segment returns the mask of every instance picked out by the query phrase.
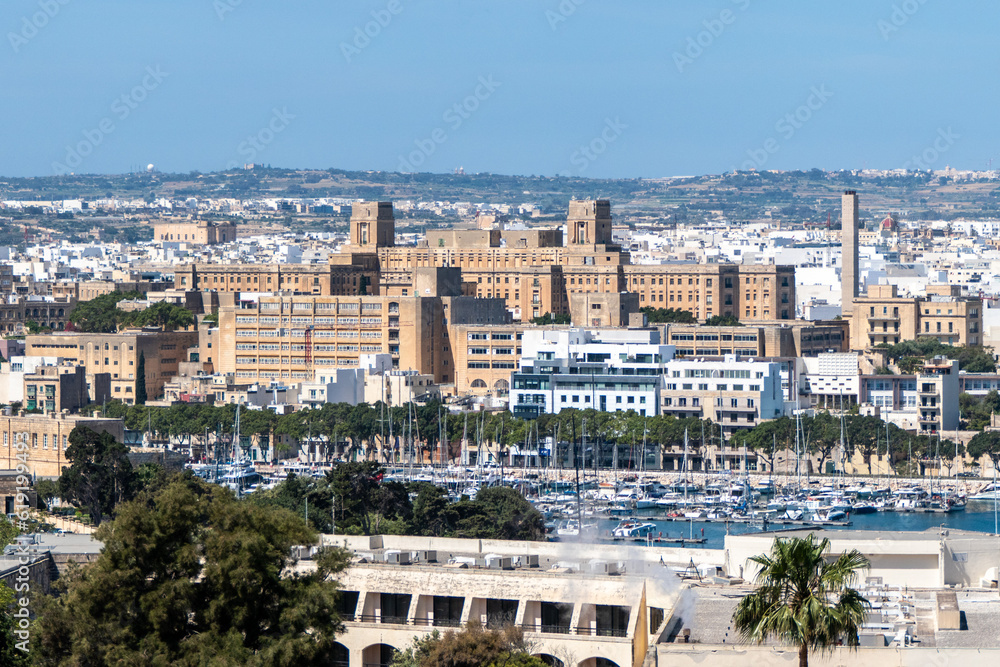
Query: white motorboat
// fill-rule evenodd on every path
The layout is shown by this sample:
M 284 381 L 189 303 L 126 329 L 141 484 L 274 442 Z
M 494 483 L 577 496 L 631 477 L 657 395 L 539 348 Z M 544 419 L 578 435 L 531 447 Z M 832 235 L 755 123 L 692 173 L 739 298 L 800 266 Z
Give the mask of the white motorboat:
M 630 518 L 621 521 L 612 531 L 612 536 L 616 538 L 636 538 L 647 537 L 657 530 L 656 524 L 649 522 L 644 522 Z

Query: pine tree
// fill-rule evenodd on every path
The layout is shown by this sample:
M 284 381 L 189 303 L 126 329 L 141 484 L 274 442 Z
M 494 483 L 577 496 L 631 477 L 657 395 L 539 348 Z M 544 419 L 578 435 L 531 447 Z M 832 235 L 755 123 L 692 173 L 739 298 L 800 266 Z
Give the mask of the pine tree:
M 73 569 L 60 579 L 62 594 L 37 600 L 38 621 L 31 626 L 31 656 L 38 665 L 203 665 L 263 667 L 273 665 L 331 665 L 336 653 L 336 634 L 343 630 L 337 612 L 337 583 L 331 578 L 349 564 L 349 556 L 341 549 L 324 549 L 315 555 L 312 569 L 296 570 L 291 547 L 316 544 L 317 536 L 302 520 L 287 510 L 238 501 L 228 490 L 179 473 L 162 487 L 145 491 L 134 501 L 121 505 L 114 521 L 101 526 L 94 537 L 104 546 L 98 559 L 86 566 Z

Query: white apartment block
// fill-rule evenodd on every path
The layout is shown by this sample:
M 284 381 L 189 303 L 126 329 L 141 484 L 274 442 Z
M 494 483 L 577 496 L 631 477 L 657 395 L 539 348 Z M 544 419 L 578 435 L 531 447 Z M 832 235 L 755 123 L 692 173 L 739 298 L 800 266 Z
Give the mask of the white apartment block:
M 516 416 L 531 418 L 544 413 L 557 413 L 566 408 L 593 409 L 612 412 L 633 410 L 642 415 L 658 415 L 658 401 L 667 362 L 673 358 L 675 346 L 660 344 L 658 330 L 596 330 L 569 329 L 560 331 L 525 331 L 522 340 L 522 354 L 519 370 L 512 374 L 510 400 L 511 410 Z
M 662 414 L 672 414 L 678 418 L 691 417 L 709 419 L 721 425 L 724 432 L 729 435 L 740 429 L 752 427 L 761 422 L 783 416 L 785 409 L 780 364 L 772 361 L 761 361 L 733 354 L 719 359 L 675 359 L 666 364 L 660 402 Z
M 849 406 L 857 403 L 860 385 L 860 377 L 857 353 L 852 352 L 846 353 L 821 353 L 815 357 L 802 358 L 799 362 L 803 369 L 800 375 L 800 389 L 811 407 L 838 410 L 843 406 Z

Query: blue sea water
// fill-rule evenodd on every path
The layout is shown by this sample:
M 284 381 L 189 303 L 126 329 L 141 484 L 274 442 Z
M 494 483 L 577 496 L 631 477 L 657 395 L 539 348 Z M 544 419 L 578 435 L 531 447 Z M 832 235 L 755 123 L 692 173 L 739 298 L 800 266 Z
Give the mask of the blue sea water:
M 908 531 L 921 531 L 941 527 L 981 532 L 991 534 L 995 531 L 994 501 L 970 501 L 964 511 L 947 514 L 879 512 L 871 514 L 850 515 L 850 527 L 822 526 L 827 530 Z M 637 518 L 657 524 L 657 531 L 662 533 L 663 537 L 704 538 L 706 543 L 686 545 L 695 548 L 723 549 L 725 534 L 739 534 L 761 532 L 761 528 L 750 526 L 744 523 L 724 523 L 665 521 L 656 513 L 643 514 L 636 512 Z M 605 519 L 598 524 L 602 531 L 609 531 L 618 523 L 618 519 Z M 768 530 L 794 529 L 798 526 L 768 525 Z M 683 546 L 675 543 L 664 546 Z

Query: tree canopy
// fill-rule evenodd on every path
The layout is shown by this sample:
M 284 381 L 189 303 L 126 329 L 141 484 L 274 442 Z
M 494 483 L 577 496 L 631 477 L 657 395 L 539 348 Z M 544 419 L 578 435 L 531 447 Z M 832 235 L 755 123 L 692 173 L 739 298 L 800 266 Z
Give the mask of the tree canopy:
M 640 308 L 640 312 L 645 313 L 649 323 L 695 323 L 698 322 L 691 312 L 684 310 L 669 308 L 656 308 L 647 306 Z
M 935 337 L 925 336 L 912 340 L 906 340 L 896 344 L 878 344 L 876 348 L 884 349 L 890 358 L 896 360 L 900 370 L 906 373 L 913 373 L 922 366 L 925 360 L 938 356 L 942 356 L 957 360 L 961 369 L 968 372 L 994 373 L 996 369 L 992 348 L 977 346 L 953 346 L 941 343 Z
M 545 663 L 540 658 L 533 656 L 520 628 L 510 624 L 499 628 L 486 629 L 476 622 L 471 622 L 459 631 L 452 631 L 442 634 L 437 631 L 414 640 L 409 648 L 396 653 L 390 667 L 544 667 Z
M 64 467 L 59 480 L 59 491 L 62 498 L 81 508 L 86 508 L 95 526 L 99 526 L 106 516 L 110 515 L 118 504 L 133 497 L 135 490 L 135 475 L 131 464 L 127 457 L 128 448 L 123 443 L 118 443 L 110 433 L 98 433 L 85 426 L 76 426 L 69 436 L 69 444 L 65 453 L 70 466 Z
M 88 333 L 113 333 L 126 326 L 159 326 L 167 330 L 183 329 L 195 324 L 195 319 L 191 311 L 167 302 L 158 302 L 143 310 L 125 311 L 117 307 L 120 301 L 140 299 L 144 298 L 140 292 L 111 292 L 87 301 L 79 302 L 69 315 L 69 319 L 75 330 Z
M 705 326 L 742 326 L 737 317 L 730 315 L 715 315 L 705 320 Z
M 40 665 L 221 665 L 332 664 L 336 636 L 341 627 L 336 610 L 337 585 L 331 578 L 349 562 L 343 550 L 322 550 L 315 558 L 315 571 L 289 574 L 293 546 L 314 544 L 316 536 L 301 519 L 286 510 L 238 501 L 229 491 L 187 475 L 176 475 L 164 486 L 122 506 L 114 521 L 104 524 L 94 536 L 105 545 L 96 563 L 73 569 L 58 583 L 61 595 L 42 599 L 32 637 L 34 657 Z
M 1000 395 L 996 390 L 992 390 L 983 396 L 976 396 L 966 393 L 959 394 L 959 406 L 961 414 L 966 423 L 965 427 L 969 430 L 981 431 L 990 424 L 992 415 L 1000 412 Z
M 547 313 L 539 317 L 536 317 L 531 319 L 532 324 L 541 326 L 548 325 L 567 325 L 571 323 L 571 317 L 567 314 L 557 314 Z
M 973 437 L 967 445 L 967 449 L 970 455 L 977 458 L 984 457 L 988 457 L 997 471 L 1000 471 L 1000 432 L 992 431 L 984 431 Z
M 265 507 L 284 508 L 305 517 L 307 506 L 309 525 L 320 531 L 350 534 L 399 534 L 488 539 L 544 540 L 544 521 L 541 515 L 517 490 L 507 487 L 489 487 L 480 490 L 475 498 L 451 502 L 445 489 L 427 482 L 419 482 L 408 485 L 384 479 L 381 465 L 372 461 L 340 463 L 322 479 L 290 475 L 273 489 L 250 494 L 249 502 Z
M 27 641 L 22 639 L 23 635 L 15 635 L 16 620 L 13 615 L 12 607 L 15 599 L 15 592 L 5 583 L 0 580 L 0 665 L 7 667 L 28 667 L 32 664 L 30 650 L 25 650 L 28 646 Z

